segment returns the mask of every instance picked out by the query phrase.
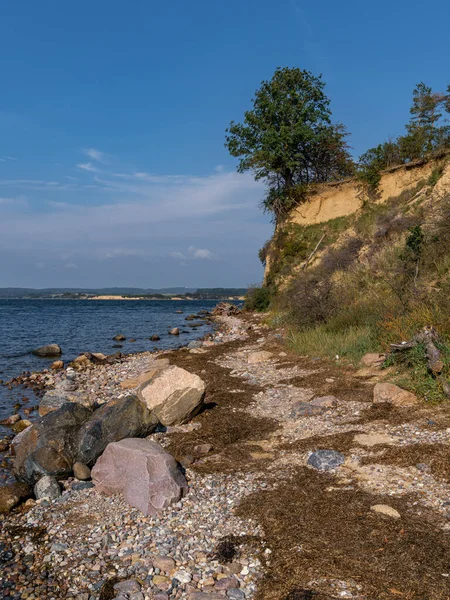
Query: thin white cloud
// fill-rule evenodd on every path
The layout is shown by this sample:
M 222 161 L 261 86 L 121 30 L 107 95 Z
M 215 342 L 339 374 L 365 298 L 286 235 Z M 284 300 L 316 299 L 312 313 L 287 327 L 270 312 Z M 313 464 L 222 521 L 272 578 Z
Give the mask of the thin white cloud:
M 96 167 L 92 165 L 93 164 L 89 162 L 87 163 L 80 163 L 76 165 L 79 169 L 95 173 L 99 172 L 99 169 Z
M 105 153 L 95 148 L 90 147 L 92 148 L 89 148 L 83 149 L 84 154 L 87 156 L 91 159 L 98 162 L 103 163 L 105 162 Z
M 64 266 L 65 269 L 77 269 L 79 268 L 77 264 L 75 263 L 69 262 L 71 263 L 66 263 Z
M 202 249 L 196 248 L 194 246 L 190 246 L 188 250 L 195 259 L 199 259 L 212 260 L 216 257 L 214 255 L 210 250 L 206 249 Z

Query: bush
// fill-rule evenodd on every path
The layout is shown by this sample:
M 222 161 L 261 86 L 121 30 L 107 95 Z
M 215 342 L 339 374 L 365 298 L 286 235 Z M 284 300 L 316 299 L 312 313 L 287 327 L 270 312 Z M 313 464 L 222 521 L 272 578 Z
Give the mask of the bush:
M 245 299 L 244 305 L 244 309 L 251 311 L 263 312 L 267 310 L 270 304 L 271 296 L 269 289 L 266 285 L 261 287 L 250 287 L 247 292 Z

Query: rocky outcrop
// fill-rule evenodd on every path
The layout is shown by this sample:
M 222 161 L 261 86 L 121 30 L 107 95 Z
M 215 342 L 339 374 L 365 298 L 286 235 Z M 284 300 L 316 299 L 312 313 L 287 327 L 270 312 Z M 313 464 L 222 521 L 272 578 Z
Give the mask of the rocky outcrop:
M 21 434 L 20 442 L 14 444 L 15 458 L 13 468 L 14 473 L 19 480 L 30 484 L 34 484 L 38 480 L 45 475 L 50 475 L 58 477 L 63 477 L 71 474 L 77 447 L 76 442 L 79 429 L 91 416 L 91 410 L 76 403 L 68 403 L 61 408 L 46 415 Z
M 76 449 L 74 457 L 79 462 L 91 466 L 102 453 L 108 444 L 112 442 L 117 442 L 125 438 L 142 437 L 150 434 L 156 427 L 158 423 L 158 418 L 150 412 L 146 405 L 135 396 L 113 400 L 97 409 L 92 415 L 81 427 L 76 437 Z
M 52 357 L 59 356 L 63 353 L 61 347 L 57 344 L 50 344 L 33 350 L 32 353 L 33 354 L 40 357 Z
M 414 394 L 395 385 L 390 383 L 378 383 L 374 386 L 373 401 L 375 404 L 384 403 L 388 403 L 400 407 L 412 406 L 418 404 L 418 399 Z
M 138 397 L 142 402 L 157 418 L 165 426 L 170 426 L 185 423 L 198 413 L 202 407 L 205 391 L 205 384 L 200 377 L 176 366 L 172 366 L 164 370 L 149 382 L 142 385 L 138 391 Z
M 174 458 L 157 443 L 148 440 L 132 438 L 109 444 L 103 454 L 92 469 L 92 478 L 97 490 L 108 495 L 121 494 L 130 505 L 138 509 L 146 515 L 151 515 L 179 500 L 187 490 L 187 483 Z
M 232 316 L 240 314 L 240 309 L 233 304 L 226 302 L 221 302 L 212 310 L 212 315 L 217 316 Z

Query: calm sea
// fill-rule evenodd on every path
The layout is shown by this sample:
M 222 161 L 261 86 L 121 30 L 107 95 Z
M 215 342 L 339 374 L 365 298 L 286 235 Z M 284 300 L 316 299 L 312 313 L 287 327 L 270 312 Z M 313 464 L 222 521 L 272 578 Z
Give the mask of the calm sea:
M 119 301 L 53 300 L 0 300 L 0 379 L 6 381 L 24 371 L 39 371 L 49 366 L 53 360 L 38 358 L 30 353 L 32 349 L 51 343 L 58 343 L 63 351 L 62 359 L 66 362 L 86 351 L 108 354 L 117 352 L 130 353 L 181 346 L 211 330 L 211 325 L 203 322 L 201 327 L 193 330 L 185 320 L 186 316 L 204 309 L 209 310 L 216 305 L 218 301 Z M 33 400 L 31 391 L 20 388 L 9 389 L 0 385 L 0 420 L 13 413 L 14 404 L 24 395 Z M 128 338 L 120 349 L 114 348 L 113 336 L 120 333 Z M 172 336 L 167 333 L 171 327 L 179 327 L 182 332 L 180 336 Z M 161 341 L 153 342 L 148 339 L 153 334 L 160 335 Z M 11 430 L 0 427 L 0 437 Z M 128 342 L 135 337 L 136 343 Z M 183 314 L 176 313 L 181 310 Z

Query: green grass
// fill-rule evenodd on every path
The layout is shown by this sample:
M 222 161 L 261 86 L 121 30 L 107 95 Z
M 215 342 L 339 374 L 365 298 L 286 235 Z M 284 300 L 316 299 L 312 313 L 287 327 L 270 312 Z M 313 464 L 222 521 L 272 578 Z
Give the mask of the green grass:
M 427 366 L 427 359 L 425 346 L 421 343 L 409 350 L 392 354 L 386 362 L 384 366 L 396 366 L 399 370 L 399 374 L 395 381 L 397 385 L 412 392 L 429 403 L 437 403 L 446 399 L 441 382 L 432 375 Z M 436 344 L 441 352 L 441 357 L 444 363 L 443 377 L 449 374 L 450 358 L 450 348 L 444 344 Z
M 376 333 L 373 327 L 365 326 L 351 326 L 346 328 L 341 331 L 332 331 L 325 324 L 298 331 L 291 331 L 288 337 L 290 347 L 295 351 L 303 355 L 323 357 L 334 359 L 337 355 L 341 359 L 356 365 L 360 360 L 362 356 L 368 352 L 375 352 L 380 350 L 376 337 Z

